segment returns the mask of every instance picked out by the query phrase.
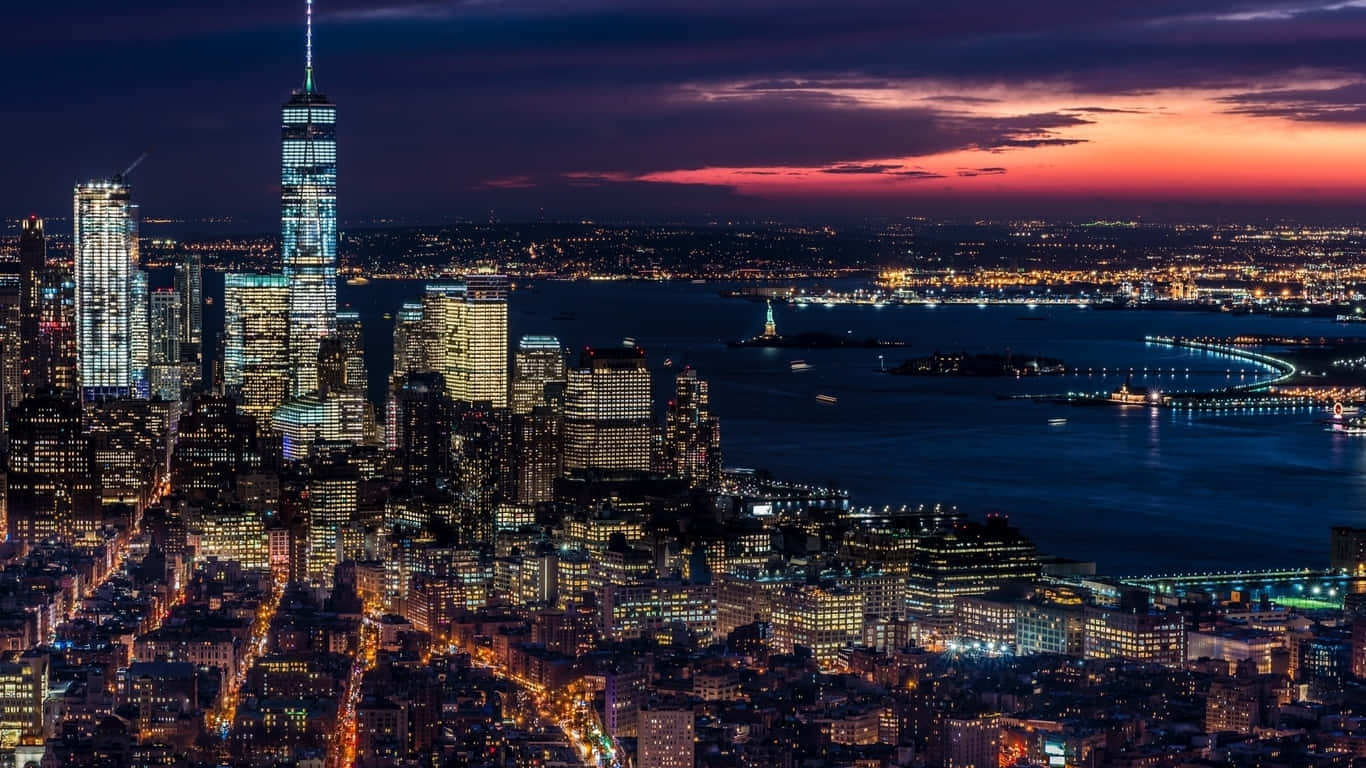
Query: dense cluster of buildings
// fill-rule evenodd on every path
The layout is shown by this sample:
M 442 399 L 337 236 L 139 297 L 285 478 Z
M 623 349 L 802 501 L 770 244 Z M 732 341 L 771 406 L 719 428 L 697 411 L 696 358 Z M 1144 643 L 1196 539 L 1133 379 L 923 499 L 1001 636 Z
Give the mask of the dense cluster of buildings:
M 1366 621 L 1353 600 L 1292 610 L 1236 587 L 1162 592 L 1094 575 L 1094 566 L 1045 556 L 1001 514 L 973 521 L 955 510 L 856 511 L 842 492 L 722 468 L 720 427 L 705 380 L 692 368 L 677 371 L 661 418 L 644 350 L 632 345 L 568 353 L 553 335 L 508 337 L 509 279 L 485 270 L 431 282 L 393 318 L 393 371 L 383 393 L 370 392 L 360 315 L 337 309 L 336 107 L 314 87 L 311 53 L 304 84 L 283 107 L 280 271 L 227 273 L 218 353 L 205 356 L 203 268 L 195 253 L 176 259 L 170 286 L 154 286 L 140 259 L 136 209 L 126 174 L 76 187 L 71 263 L 48 258 L 43 220 L 24 220 L 15 269 L 0 275 L 0 404 L 4 417 L 4 543 L 0 547 L 0 768 L 70 766 L 363 766 L 370 768 L 606 765 L 633 768 L 890 768 L 1293 766 L 1347 767 L 1366 755 Z M 1334 569 L 1360 576 L 1366 533 L 1335 530 Z

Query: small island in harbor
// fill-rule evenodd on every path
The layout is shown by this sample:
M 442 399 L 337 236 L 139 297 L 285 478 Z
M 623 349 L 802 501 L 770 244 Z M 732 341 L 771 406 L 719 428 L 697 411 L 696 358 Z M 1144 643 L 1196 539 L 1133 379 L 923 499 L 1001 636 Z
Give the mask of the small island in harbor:
M 885 340 L 872 337 L 858 337 L 851 334 L 841 335 L 822 332 L 806 332 L 790 335 L 781 335 L 777 333 L 771 300 L 767 305 L 766 323 L 762 334 L 745 339 L 727 342 L 727 346 L 732 348 L 745 347 L 818 349 L 839 348 L 897 348 L 906 346 L 905 342 L 897 340 Z
M 893 368 L 887 368 L 886 372 L 898 375 L 935 376 L 1020 377 L 1024 376 L 1057 375 L 1067 372 L 1063 362 L 1059 359 L 1027 354 L 1007 353 L 936 353 L 929 356 L 910 359 Z

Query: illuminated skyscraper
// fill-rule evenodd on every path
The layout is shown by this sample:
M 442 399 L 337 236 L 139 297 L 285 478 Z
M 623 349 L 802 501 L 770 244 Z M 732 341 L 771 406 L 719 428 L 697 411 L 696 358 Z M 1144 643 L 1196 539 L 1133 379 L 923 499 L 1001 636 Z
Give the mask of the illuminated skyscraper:
M 150 296 L 148 370 L 149 396 L 169 400 L 179 400 L 182 391 L 181 370 L 181 353 L 182 307 L 180 294 L 174 290 L 159 289 Z
M 514 414 L 521 415 L 528 414 L 534 407 L 545 404 L 546 386 L 556 382 L 565 382 L 566 368 L 563 350 L 557 338 L 552 336 L 523 336 L 519 341 L 515 355 L 514 372 L 511 388 L 511 409 Z
M 470 402 L 486 402 L 497 408 L 506 408 L 508 399 L 508 278 L 501 275 L 473 274 L 467 276 L 462 315 L 460 322 L 460 346 L 455 355 L 455 378 L 452 394 L 454 399 Z
M 74 400 L 58 396 L 39 394 L 24 400 L 9 416 L 9 449 L 7 491 L 7 521 L 9 539 L 34 543 L 54 537 L 69 540 L 93 538 L 100 520 L 100 492 L 92 442 L 83 425 L 81 405 Z
M 130 299 L 131 317 L 129 326 L 131 350 L 130 354 L 134 397 L 148 397 L 148 370 L 150 349 L 149 326 L 149 307 L 150 301 L 148 276 L 146 272 L 136 267 L 137 259 L 135 254 L 130 284 Z
M 79 386 L 84 400 L 126 397 L 133 393 L 133 274 L 136 268 L 136 225 L 130 187 L 118 178 L 112 181 L 90 182 L 76 186 L 74 213 L 74 252 L 76 295 L 76 342 Z
M 448 392 L 453 399 L 467 403 L 484 402 L 499 408 L 508 407 L 507 277 L 500 275 L 472 274 L 462 283 L 431 283 L 426 286 L 422 299 L 422 311 L 420 324 L 424 366 L 421 370 L 438 371 L 446 379 Z
M 37 392 L 49 389 L 74 396 L 78 389 L 78 371 L 76 347 L 76 297 L 75 282 L 70 272 L 59 268 L 49 268 L 42 271 L 40 277 L 38 356 L 33 377 L 33 391 Z
M 21 231 L 19 247 L 19 259 L 21 291 L 20 302 L 21 375 L 25 392 L 33 392 L 41 387 L 38 371 L 39 361 L 39 329 L 41 309 L 43 274 L 46 269 L 46 243 L 42 219 L 34 215 L 21 222 Z
M 169 434 L 165 424 L 153 416 L 154 404 L 144 399 L 106 400 L 91 404 L 85 408 L 86 425 L 93 447 L 95 463 L 101 482 L 104 504 L 129 504 L 140 510 L 146 506 L 167 465 L 165 455 Z M 179 398 L 178 385 L 174 397 Z
M 431 369 L 427 367 L 422 337 L 423 305 L 419 302 L 405 302 L 395 317 L 393 336 L 393 362 L 391 380 L 391 387 L 407 374 L 423 372 Z
M 601 350 L 586 349 L 577 368 L 569 371 L 565 397 L 564 428 L 564 468 L 566 472 L 581 470 L 648 470 L 650 466 L 651 400 L 650 375 L 645 366 L 644 353 L 639 347 Z
M 355 311 L 338 311 L 337 316 L 337 334 L 340 339 L 345 360 L 346 387 L 364 398 L 368 391 L 368 374 L 364 354 L 363 328 L 359 313 Z
M 296 461 L 307 459 L 314 451 L 361 444 L 364 439 L 364 403 L 359 396 L 346 392 L 311 393 L 289 400 L 276 410 L 272 418 L 272 427 L 283 435 L 282 453 L 285 460 Z
M 440 372 L 446 380 L 448 392 L 454 397 L 455 357 L 460 345 L 460 324 L 465 286 L 461 283 L 449 282 L 427 283 L 421 298 L 421 330 L 422 366 L 419 370 Z
M 0 417 L 9 413 L 23 397 L 23 372 L 22 313 L 23 275 L 0 274 Z
M 175 265 L 174 290 L 178 294 L 181 309 L 179 338 L 181 346 L 179 356 L 182 367 L 182 387 L 196 389 L 202 381 L 203 345 L 203 303 L 202 264 L 200 256 L 191 254 Z
M 687 480 L 692 487 L 714 488 L 720 483 L 721 457 L 719 421 L 711 414 L 707 382 L 699 378 L 696 371 L 689 367 L 676 376 L 674 398 L 670 401 L 665 424 L 664 464 L 668 473 Z
M 289 368 L 289 284 L 284 275 L 269 275 L 230 273 L 225 276 L 224 307 L 224 347 L 223 380 L 225 390 L 240 402 L 242 411 L 252 416 L 263 431 L 269 427 L 275 410 L 285 401 L 290 381 Z
M 317 357 L 320 340 L 336 331 L 337 210 L 336 205 L 336 105 L 315 89 L 312 64 L 312 1 L 308 0 L 306 71 L 304 85 L 282 106 L 282 165 L 281 188 L 282 266 L 290 288 L 290 358 L 293 372 L 292 393 L 297 396 L 317 389 Z
M 198 395 L 191 400 L 188 411 L 179 420 L 177 437 L 172 462 L 172 482 L 177 491 L 200 497 L 234 492 L 240 477 L 259 470 L 261 462 L 257 442 L 257 427 L 251 418 L 239 412 L 232 398 Z
M 516 474 L 516 501 L 520 504 L 529 505 L 553 500 L 554 480 L 562 474 L 563 415 L 560 406 L 536 405 L 530 412 L 513 416 L 513 434 Z
M 472 407 L 458 413 L 451 441 L 455 472 L 453 487 L 457 501 L 456 527 L 461 547 L 492 544 L 494 513 L 499 504 L 507 497 L 506 491 L 510 483 L 508 453 L 508 423 L 506 410 Z
M 335 565 L 342 560 L 342 531 L 351 523 L 357 512 L 360 477 L 356 472 L 343 462 L 322 467 L 308 482 L 309 508 L 309 532 L 308 577 L 312 583 L 332 585 Z
M 395 317 L 393 336 L 393 360 L 386 404 L 385 435 L 385 445 L 390 451 L 398 448 L 396 402 L 396 393 L 406 376 L 415 373 L 427 372 L 425 349 L 422 336 L 422 304 L 418 302 L 406 302 Z

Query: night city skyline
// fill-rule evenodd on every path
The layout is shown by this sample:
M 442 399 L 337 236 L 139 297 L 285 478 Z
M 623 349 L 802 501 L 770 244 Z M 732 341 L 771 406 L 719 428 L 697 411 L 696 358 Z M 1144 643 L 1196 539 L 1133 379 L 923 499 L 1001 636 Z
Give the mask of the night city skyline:
M 343 221 L 397 218 L 413 224 L 450 218 L 618 217 L 975 215 L 1130 216 L 1349 216 L 1360 196 L 1362 65 L 1356 51 L 1366 35 L 1366 8 L 1351 2 L 940 4 L 803 0 L 780 14 L 772 3 L 597 3 L 322 3 L 318 9 L 319 87 L 348 108 L 340 126 Z M 97 3 L 69 2 L 37 6 L 12 18 L 6 70 L 25 75 L 5 90 L 0 109 L 26 118 L 8 123 L 0 137 L 15 148 L 0 164 L 6 178 L 27 180 L 0 193 L 3 211 L 62 216 L 65 183 L 110 175 L 146 149 L 152 154 L 137 176 L 145 212 L 154 217 L 230 216 L 270 227 L 272 106 L 304 80 L 297 3 L 248 2 L 226 11 L 144 1 L 112 13 Z
M 368 2 L 316 0 L 212 6 L 62 0 L 8 16 L 0 65 L 24 81 L 0 92 L 0 272 L 0 768 L 1366 768 L 1366 333 L 1365 143 L 1366 0 L 972 3 L 806 0 Z

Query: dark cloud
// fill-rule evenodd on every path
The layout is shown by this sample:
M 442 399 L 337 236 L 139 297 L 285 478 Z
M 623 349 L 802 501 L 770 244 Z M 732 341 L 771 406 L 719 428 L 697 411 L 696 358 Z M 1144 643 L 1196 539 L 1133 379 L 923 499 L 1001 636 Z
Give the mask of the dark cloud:
M 1046 147 L 1047 146 L 1065 146 L 1086 143 L 1087 139 L 1073 139 L 1050 137 L 1040 137 L 1036 138 L 1004 139 L 983 148 L 993 151 L 1001 151 L 1009 149 Z
M 1145 114 L 1147 110 L 1120 108 L 1089 106 L 1082 107 L 1069 107 L 1062 111 L 1069 112 L 1077 112 L 1089 114 Z
M 822 173 L 831 174 L 880 174 L 903 167 L 898 164 L 844 164 L 836 166 L 820 169 Z
M 942 178 L 946 178 L 945 175 L 922 170 L 897 171 L 894 175 L 909 180 L 925 180 Z
M 1260 117 L 1276 117 L 1302 121 L 1344 123 L 1366 123 L 1366 81 L 1319 89 L 1271 89 L 1234 94 L 1221 99 L 1231 112 Z
M 959 169 L 956 174 L 961 177 L 973 177 L 987 175 L 1001 175 L 1006 173 L 1007 169 L 1003 167 L 986 167 L 984 168 L 979 168 Z

